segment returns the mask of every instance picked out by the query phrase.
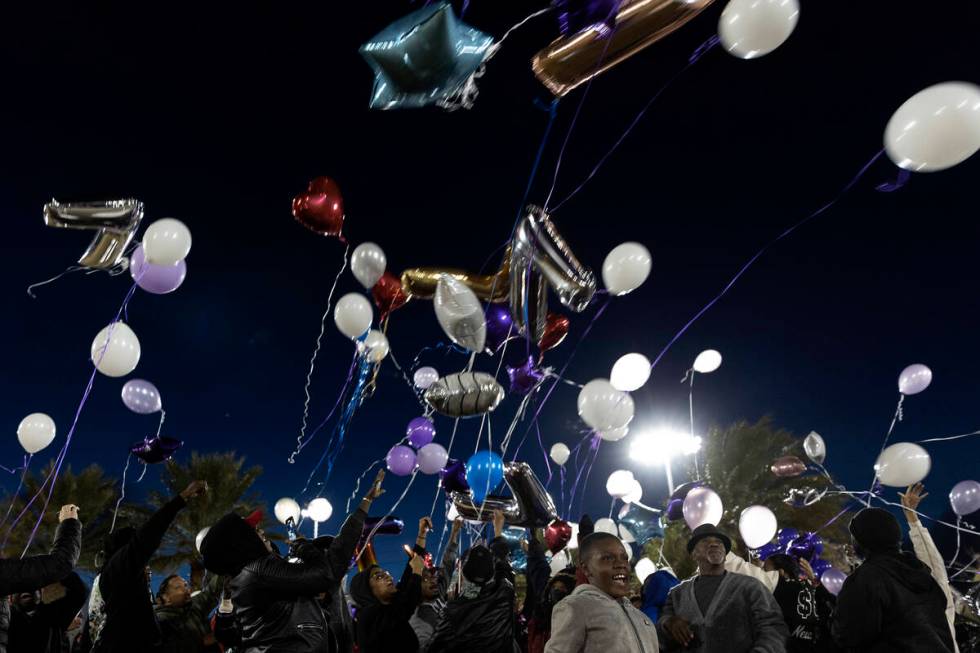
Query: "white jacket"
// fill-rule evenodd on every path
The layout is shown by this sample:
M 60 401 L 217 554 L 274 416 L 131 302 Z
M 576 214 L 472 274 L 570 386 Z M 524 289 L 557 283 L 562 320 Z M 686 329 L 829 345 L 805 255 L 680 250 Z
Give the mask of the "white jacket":
M 770 592 L 774 592 L 778 583 L 780 576 L 778 571 L 767 571 L 745 560 L 731 552 L 729 552 L 726 557 L 724 564 L 725 570 L 729 572 L 748 576 L 752 577 L 760 581 Z
M 642 612 L 633 607 L 629 600 L 624 598 L 617 601 L 589 583 L 577 586 L 572 594 L 557 603 L 553 609 L 551 634 L 544 653 L 658 653 L 659 647 L 655 624 Z
M 955 614 L 955 607 L 949 582 L 947 577 L 945 563 L 934 543 L 928 530 L 922 524 L 920 520 L 909 522 L 910 530 L 910 537 L 916 557 L 930 569 L 933 577 L 944 592 L 947 601 L 946 612 L 947 619 L 949 623 L 953 638 L 955 652 L 960 653 L 955 641 L 956 637 L 954 624 Z

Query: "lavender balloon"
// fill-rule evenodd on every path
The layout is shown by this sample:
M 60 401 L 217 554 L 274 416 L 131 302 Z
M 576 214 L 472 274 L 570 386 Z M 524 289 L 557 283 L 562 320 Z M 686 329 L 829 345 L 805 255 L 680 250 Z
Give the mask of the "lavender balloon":
M 489 350 L 496 352 L 512 333 L 513 321 L 512 317 L 508 309 L 504 306 L 497 304 L 491 304 L 486 310 L 486 345 Z
M 128 409 L 139 414 L 151 414 L 162 410 L 162 400 L 159 391 L 151 382 L 141 379 L 132 379 L 123 386 L 121 394 L 123 402 Z
M 828 569 L 821 575 L 820 580 L 824 587 L 832 594 L 836 596 L 840 592 L 846 578 L 846 574 L 832 567 Z
M 424 447 L 434 440 L 436 432 L 433 422 L 428 417 L 417 417 L 410 421 L 407 428 L 407 436 L 410 445 L 417 449 Z
M 980 483 L 973 480 L 966 480 L 958 483 L 953 487 L 950 493 L 950 501 L 953 511 L 959 516 L 964 516 L 980 510 Z
M 442 445 L 435 443 L 429 443 L 419 449 L 417 456 L 419 470 L 425 474 L 435 474 L 440 472 L 446 464 L 448 459 L 448 454 L 446 450 Z
M 396 445 L 390 449 L 386 457 L 386 461 L 387 469 L 392 473 L 398 476 L 406 476 L 410 474 L 414 471 L 416 464 L 416 454 L 410 447 L 403 445 Z
M 130 273 L 137 285 L 144 290 L 153 294 L 165 294 L 175 291 L 183 282 L 186 275 L 186 261 L 180 260 L 177 264 L 170 266 L 151 264 L 146 262 L 143 246 L 139 245 L 131 255 L 130 266 Z

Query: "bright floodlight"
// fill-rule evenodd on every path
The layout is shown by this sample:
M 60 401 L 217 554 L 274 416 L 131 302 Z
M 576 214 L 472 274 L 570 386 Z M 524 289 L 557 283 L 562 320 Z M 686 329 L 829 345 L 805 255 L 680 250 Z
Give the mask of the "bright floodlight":
M 317 522 L 324 522 L 328 520 L 332 514 L 332 506 L 328 500 L 324 498 L 316 498 L 308 504 L 308 513 L 311 519 Z
M 675 456 L 694 454 L 700 450 L 702 441 L 700 437 L 692 436 L 685 432 L 664 428 L 640 433 L 632 438 L 629 452 L 630 458 L 639 462 L 652 465 L 665 465 Z

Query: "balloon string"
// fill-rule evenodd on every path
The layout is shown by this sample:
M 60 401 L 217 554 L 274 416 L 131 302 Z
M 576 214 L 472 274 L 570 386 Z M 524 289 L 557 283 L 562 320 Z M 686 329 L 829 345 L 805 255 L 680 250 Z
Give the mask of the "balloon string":
M 3 519 L 0 523 L 1 528 L 7 521 L 11 513 L 17 498 L 23 486 L 33 454 L 27 454 L 24 459 L 24 463 L 21 469 L 23 470 L 17 488 L 13 494 L 11 500 L 11 502 Z M 5 538 L 2 549 L 5 551 L 6 547 L 6 540 Z M 8 470 L 4 468 L 7 471 L 14 473 L 18 470 Z
M 142 462 L 143 468 L 139 477 L 137 480 L 137 483 L 141 483 L 143 480 L 149 468 L 149 466 L 146 462 Z
M 534 425 L 535 425 L 539 447 L 548 470 L 548 478 L 547 483 L 550 484 L 553 474 L 548 453 L 545 448 L 543 441 L 539 422 L 536 419 Z
M 127 474 L 132 458 L 132 452 L 127 457 L 121 481 L 121 493 L 119 498 L 116 503 L 110 528 L 110 534 L 113 532 L 115 527 L 119 509 L 126 495 L 126 480 Z
M 608 518 L 612 519 L 613 514 L 615 507 L 616 499 L 614 496 L 611 501 Z
M 927 514 L 915 510 L 911 510 L 899 503 L 891 502 L 879 496 L 872 493 L 872 498 L 888 506 L 900 508 L 914 513 L 920 517 L 949 528 L 972 535 L 977 535 L 978 531 L 974 529 L 962 527 L 958 524 L 952 524 L 933 517 Z M 829 495 L 846 495 L 859 500 L 870 493 L 866 492 L 854 492 L 846 490 L 828 492 Z
M 52 471 L 42 483 L 39 489 L 10 526 L 8 533 L 12 531 L 37 499 L 44 491 L 47 484 L 48 492 L 33 528 L 28 538 L 21 559 L 25 556 L 37 533 L 53 494 L 54 488 L 74 435 L 79 419 L 91 393 L 98 370 L 98 366 L 102 361 L 109 346 L 115 326 L 119 323 L 119 319 L 133 297 L 138 285 L 134 282 L 127 293 L 107 331 L 106 341 L 93 364 L 93 368 L 63 445 L 54 463 Z
M 567 519 L 568 511 L 565 507 L 565 467 L 563 463 L 559 469 L 560 476 L 561 496 L 559 506 L 560 513 L 563 517 L 563 519 Z
M 676 342 L 704 314 L 725 296 L 747 270 L 765 253 L 773 246 L 813 219 L 817 217 L 838 202 L 843 195 L 854 187 L 875 162 L 883 156 L 885 152 L 883 148 L 873 156 L 843 188 L 834 198 L 814 212 L 789 227 L 755 253 L 736 273 L 728 282 L 717 295 L 706 304 L 671 338 L 658 355 L 651 365 L 652 370 Z
M 160 419 L 158 424 L 158 428 L 156 433 L 156 437 L 159 438 L 161 433 L 163 424 L 165 420 L 166 414 L 162 408 L 160 411 Z
M 321 344 L 325 331 L 327 319 L 330 313 L 333 299 L 340 277 L 346 269 L 348 263 L 349 243 L 346 243 L 341 267 L 334 279 L 328 295 L 326 307 L 320 322 L 320 330 L 315 342 L 315 346 L 311 357 L 305 382 L 304 391 L 305 397 L 300 434 L 297 438 L 296 448 L 288 458 L 290 464 L 295 463 L 295 458 L 309 442 L 305 437 L 311 399 L 310 390 L 317 357 L 321 348 Z
M 371 463 L 359 476 L 356 481 L 354 489 L 347 501 L 345 511 L 349 515 L 352 501 L 354 500 L 359 490 L 361 483 L 366 475 L 377 465 L 384 461 L 382 459 L 378 459 Z
M 29 285 L 26 291 L 29 296 L 33 299 L 37 299 L 34 289 L 50 284 L 71 273 L 82 271 L 87 269 L 83 266 L 78 265 L 68 266 L 66 270 L 46 280 Z
M 902 411 L 905 395 L 900 392 L 900 395 L 893 418 L 885 436 L 880 449 L 879 456 L 883 453 L 894 430 L 898 422 L 902 420 L 903 416 Z M 877 476 L 877 471 L 872 478 L 872 484 L 869 492 L 873 491 Z M 867 506 L 870 506 L 870 496 L 867 501 Z
M 23 470 L 25 470 L 33 454 L 25 454 L 23 459 L 22 466 L 15 468 L 7 468 L 6 466 L 0 465 L 0 470 L 5 471 L 10 474 L 14 474 Z
M 587 466 L 585 478 L 582 487 L 582 491 L 580 497 L 580 510 L 582 510 L 587 490 L 590 475 L 598 456 L 599 449 L 602 440 L 597 435 L 594 439 L 593 450 L 593 455 Z
M 716 46 L 719 42 L 717 36 L 713 36 L 695 50 L 689 58 L 688 63 L 670 78 L 651 98 L 634 118 L 610 149 L 603 155 L 595 166 L 582 182 L 567 196 L 551 209 L 551 213 L 555 213 L 565 204 L 580 192 L 594 177 L 610 157 L 622 144 L 656 101 L 672 84 L 700 60 L 703 55 Z M 595 76 L 590 79 L 590 85 Z
M 451 435 L 450 441 L 447 448 L 447 459 L 451 454 L 458 427 L 461 418 L 455 418 Z M 430 520 L 434 512 L 436 504 L 440 495 L 441 487 L 440 481 L 437 481 L 436 486 L 436 490 L 429 516 Z
M 353 393 L 338 421 L 328 447 L 336 441 L 327 464 L 327 471 L 320 485 L 326 484 L 332 474 L 333 467 L 344 447 L 346 434 L 354 414 L 363 401 L 366 382 L 374 366 L 365 354 L 361 359 L 358 377 Z
M 694 420 L 693 391 L 695 373 L 692 367 L 686 375 L 690 377 L 689 394 L 690 431 L 692 442 L 695 437 L 695 424 Z M 700 481 L 701 479 L 698 451 L 694 451 L 694 460 L 696 480 Z
M 972 559 L 957 570 L 953 575 L 949 577 L 950 581 L 957 577 L 965 571 L 970 571 L 974 573 L 978 573 L 978 570 L 974 566 L 978 559 L 980 559 L 980 554 L 975 554 Z M 949 567 L 954 570 L 955 566 L 952 562 Z
M 585 465 L 579 466 L 578 460 L 579 452 L 576 453 L 576 464 L 577 472 L 575 481 L 571 489 L 571 493 L 569 503 L 569 510 L 573 511 L 576 493 L 580 486 L 579 484 L 586 467 L 591 471 L 591 465 L 588 464 L 589 454 L 593 452 L 597 455 L 598 450 L 601 439 L 597 434 L 586 436 L 591 438 L 589 451 L 586 452 L 585 459 Z M 593 456 L 593 463 L 596 457 Z
M 956 549 L 954 554 L 947 566 L 950 567 L 954 565 L 959 557 L 961 549 L 961 531 L 960 527 L 962 524 L 962 516 L 957 515 Z
M 951 436 L 943 437 L 939 437 L 933 438 L 917 441 L 919 444 L 923 443 L 927 443 L 944 441 L 948 441 L 960 439 L 968 437 L 980 435 L 980 431 L 975 431 L 973 432 Z

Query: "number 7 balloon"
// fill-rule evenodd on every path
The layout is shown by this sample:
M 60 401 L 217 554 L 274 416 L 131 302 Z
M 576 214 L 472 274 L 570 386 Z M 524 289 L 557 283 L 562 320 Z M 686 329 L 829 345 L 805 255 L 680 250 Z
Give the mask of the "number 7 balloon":
M 43 217 L 46 226 L 60 228 L 96 231 L 94 238 L 77 263 L 85 268 L 109 270 L 121 262 L 125 253 L 125 248 L 129 244 L 143 217 L 143 203 L 134 199 L 70 203 L 62 204 L 53 199 L 43 207 Z

